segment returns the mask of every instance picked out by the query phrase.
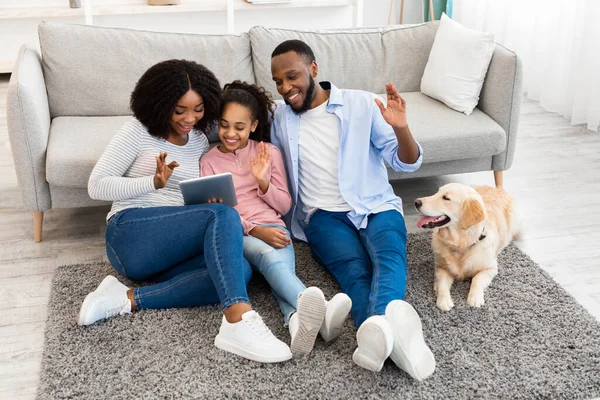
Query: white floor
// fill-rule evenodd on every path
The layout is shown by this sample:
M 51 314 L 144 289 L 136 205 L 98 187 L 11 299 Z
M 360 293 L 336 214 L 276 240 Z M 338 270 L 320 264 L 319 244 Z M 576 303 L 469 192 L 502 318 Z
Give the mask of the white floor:
M 518 198 L 526 215 L 526 233 L 517 244 L 547 271 L 599 320 L 600 318 L 600 270 L 598 266 L 600 235 L 600 133 L 593 133 L 580 126 L 572 127 L 567 120 L 544 111 L 537 103 L 524 100 L 516 155 L 513 167 L 505 173 L 505 188 Z M 7 76 L 0 76 L 0 225 L 0 342 L 0 399 L 34 399 L 38 381 L 50 284 L 55 268 L 60 265 L 105 260 L 104 238 L 106 207 L 69 210 L 52 210 L 45 213 L 43 243 L 35 244 L 32 239 L 32 214 L 23 209 L 7 133 L 6 110 Z M 416 231 L 417 216 L 412 206 L 413 199 L 434 193 L 441 184 L 454 181 L 472 184 L 493 184 L 492 172 L 405 181 L 395 184 L 396 193 L 404 198 L 408 231 Z

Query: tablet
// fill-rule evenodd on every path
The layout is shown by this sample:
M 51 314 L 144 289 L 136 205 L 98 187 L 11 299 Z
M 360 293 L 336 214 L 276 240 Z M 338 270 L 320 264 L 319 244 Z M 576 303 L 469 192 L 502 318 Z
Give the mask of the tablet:
M 210 198 L 223 199 L 224 204 L 232 206 L 237 205 L 237 199 L 231 173 L 224 173 L 215 175 L 184 180 L 179 183 L 180 189 L 182 193 L 185 205 L 190 205 L 207 203 Z

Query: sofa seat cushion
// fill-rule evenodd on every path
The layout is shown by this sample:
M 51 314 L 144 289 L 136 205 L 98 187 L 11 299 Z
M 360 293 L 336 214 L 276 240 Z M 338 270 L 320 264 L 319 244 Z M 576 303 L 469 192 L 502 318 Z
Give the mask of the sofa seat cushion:
M 87 188 L 88 179 L 96 163 L 113 137 L 125 122 L 131 119 L 131 116 L 111 116 L 109 117 L 60 117 L 54 118 L 51 124 L 46 161 L 46 179 L 51 185 L 74 188 Z
M 477 108 L 468 116 L 449 108 L 442 103 L 419 92 L 402 93 L 407 102 L 409 127 L 425 151 L 424 163 L 429 163 L 492 156 L 502 152 L 506 146 L 506 134 L 500 126 Z M 75 188 L 86 188 L 91 171 L 114 135 L 131 116 L 111 116 L 109 117 L 58 117 L 53 119 L 50 130 L 46 164 L 46 179 L 52 185 Z
M 506 149 L 506 133 L 497 123 L 476 107 L 469 116 L 449 108 L 444 104 L 419 92 L 401 93 L 407 104 L 407 117 L 409 126 L 414 137 L 422 146 L 424 153 L 423 163 L 429 163 L 492 156 L 500 153 Z

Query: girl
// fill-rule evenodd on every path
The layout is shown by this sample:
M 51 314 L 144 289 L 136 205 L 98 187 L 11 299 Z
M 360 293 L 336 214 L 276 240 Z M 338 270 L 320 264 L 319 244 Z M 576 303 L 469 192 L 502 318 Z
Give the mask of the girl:
M 200 161 L 202 177 L 227 172 L 232 173 L 238 201 L 236 208 L 239 213 L 244 233 L 243 246 L 244 256 L 268 281 L 279 304 L 284 317 L 284 325 L 289 325 L 292 353 L 296 355 L 308 354 L 312 349 L 319 330 L 326 341 L 332 340 L 338 336 L 351 307 L 350 297 L 340 292 L 330 302 L 326 302 L 320 289 L 313 287 L 307 289 L 295 274 L 294 251 L 290 235 L 281 218 L 291 207 L 291 197 L 288 191 L 282 157 L 278 149 L 270 144 L 270 128 L 274 106 L 273 102 L 263 88 L 240 81 L 235 81 L 225 86 L 220 110 L 219 133 L 221 144 L 207 153 Z
M 221 93 L 219 82 L 211 71 L 195 62 L 180 60 L 171 60 L 156 64 L 144 73 L 131 95 L 131 106 L 135 118 L 125 124 L 115 136 L 97 163 L 89 179 L 88 190 L 92 199 L 114 201 L 107 217 L 106 244 L 108 257 L 117 274 L 135 281 L 152 281 L 156 284 L 129 289 L 112 276 L 107 276 L 98 287 L 85 298 L 80 310 L 78 325 L 88 325 L 103 319 L 144 309 L 159 309 L 200 306 L 220 302 L 224 313 L 219 333 L 215 339 L 215 346 L 257 362 L 280 362 L 292 358 L 289 346 L 275 338 L 249 303 L 246 287 L 251 275 L 251 269 L 243 257 L 243 234 L 239 224 L 239 215 L 232 208 L 219 204 L 184 206 L 178 183 L 182 180 L 199 176 L 198 158 L 210 148 L 205 133 L 211 128 L 218 116 Z

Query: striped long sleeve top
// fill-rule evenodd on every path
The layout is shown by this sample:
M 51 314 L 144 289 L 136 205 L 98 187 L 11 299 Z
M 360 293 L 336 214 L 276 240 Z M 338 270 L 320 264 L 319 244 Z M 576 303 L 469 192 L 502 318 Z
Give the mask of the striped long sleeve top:
M 185 205 L 179 187 L 179 182 L 186 179 L 197 178 L 199 174 L 199 158 L 209 150 L 209 144 L 205 135 L 196 131 L 191 131 L 187 144 L 180 146 L 150 135 L 146 127 L 136 119 L 125 123 L 113 138 L 93 169 L 88 182 L 88 191 L 91 198 L 100 200 L 113 201 L 112 207 L 107 216 L 107 221 L 118 212 L 127 208 L 165 206 L 178 206 Z M 168 152 L 166 162 L 177 161 L 179 165 L 168 180 L 165 188 L 159 189 L 154 188 L 154 177 L 156 170 L 156 158 L 161 152 Z

